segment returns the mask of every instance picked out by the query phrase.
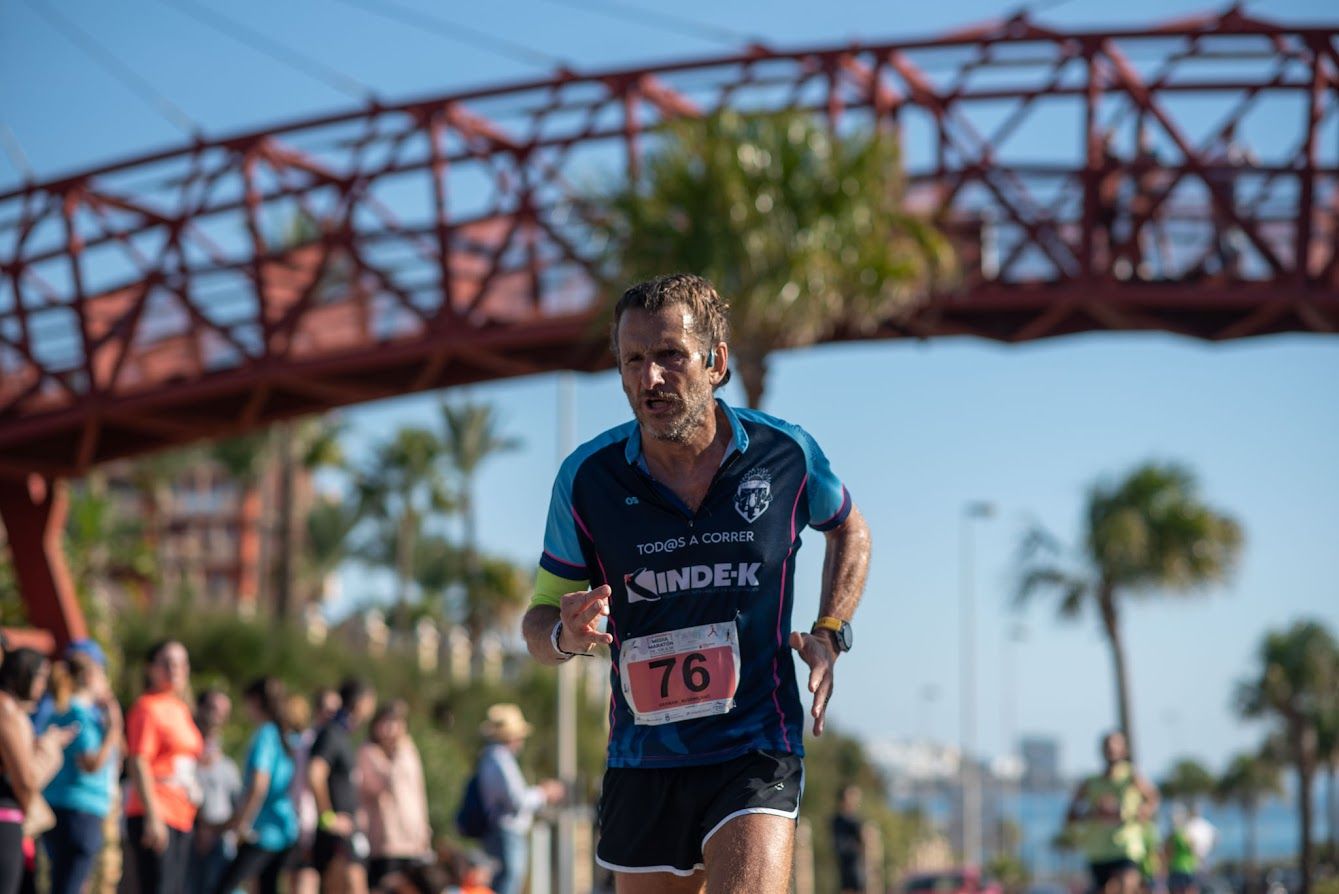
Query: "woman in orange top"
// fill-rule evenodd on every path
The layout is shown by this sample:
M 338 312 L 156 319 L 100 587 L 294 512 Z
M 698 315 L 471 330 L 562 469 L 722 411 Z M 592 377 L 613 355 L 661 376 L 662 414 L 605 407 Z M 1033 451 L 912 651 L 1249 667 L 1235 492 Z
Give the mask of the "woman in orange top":
M 185 890 L 192 829 L 201 793 L 196 777 L 196 762 L 203 749 L 203 739 L 189 711 L 189 660 L 185 647 L 179 642 L 168 640 L 151 647 L 146 659 L 147 691 L 133 704 L 126 721 L 127 759 L 133 785 L 126 810 L 129 841 L 133 848 L 140 891 L 146 894 L 182 894 Z

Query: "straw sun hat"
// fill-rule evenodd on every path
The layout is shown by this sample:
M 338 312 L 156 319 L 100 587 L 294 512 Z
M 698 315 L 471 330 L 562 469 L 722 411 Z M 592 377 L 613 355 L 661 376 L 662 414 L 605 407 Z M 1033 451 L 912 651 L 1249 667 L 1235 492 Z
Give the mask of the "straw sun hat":
M 486 711 L 486 720 L 480 725 L 480 733 L 487 739 L 497 742 L 507 742 L 525 738 L 531 734 L 533 728 L 525 719 L 521 710 L 517 705 L 509 703 L 491 705 Z

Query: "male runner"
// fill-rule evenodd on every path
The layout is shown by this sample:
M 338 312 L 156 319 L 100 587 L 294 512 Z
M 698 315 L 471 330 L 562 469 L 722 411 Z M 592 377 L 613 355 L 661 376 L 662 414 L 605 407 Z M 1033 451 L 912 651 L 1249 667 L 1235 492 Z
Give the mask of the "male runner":
M 868 527 L 817 445 L 803 429 L 761 413 L 731 408 L 712 394 L 729 379 L 726 308 L 709 281 L 679 273 L 635 285 L 623 294 L 614 311 L 612 346 L 635 420 L 604 433 L 568 456 L 555 483 L 534 600 L 522 624 L 528 647 L 540 662 L 554 665 L 608 643 L 613 661 L 608 764 L 601 800 L 597 862 L 615 872 L 619 894 L 699 891 L 780 894 L 789 890 L 794 829 L 802 786 L 803 718 L 790 649 L 808 663 L 814 735 L 821 735 L 837 655 L 851 647 L 850 624 L 865 582 L 870 546 Z M 806 524 L 826 534 L 819 621 L 809 634 L 791 631 L 794 560 Z
M 1078 831 L 1079 842 L 1089 863 L 1095 894 L 1137 894 L 1141 881 L 1140 864 L 1147 853 L 1144 826 L 1156 816 L 1160 797 L 1155 787 L 1132 766 L 1124 733 L 1115 730 L 1102 738 L 1102 750 L 1105 766 L 1104 771 L 1083 781 L 1075 790 L 1067 815 L 1067 822 Z

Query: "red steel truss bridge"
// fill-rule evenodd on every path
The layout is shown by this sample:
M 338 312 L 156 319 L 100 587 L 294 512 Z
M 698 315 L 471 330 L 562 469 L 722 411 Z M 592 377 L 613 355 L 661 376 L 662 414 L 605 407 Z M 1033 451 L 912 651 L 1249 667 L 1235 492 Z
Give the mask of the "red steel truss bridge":
M 608 71 L 557 71 L 546 78 L 355 109 L 155 152 L 0 195 L 0 504 L 26 593 L 45 594 L 44 605 L 72 604 L 59 559 L 60 479 L 106 460 L 257 426 L 272 420 L 411 391 L 561 369 L 597 369 L 609 363 L 596 320 L 603 246 L 590 236 L 591 194 L 631 176 L 664 122 L 730 109 L 745 115 L 799 107 L 827 116 L 834 128 L 894 127 L 904 143 L 912 201 L 949 231 L 964 263 L 961 283 L 875 333 L 882 337 L 974 336 L 1013 342 L 1095 330 L 1159 330 L 1216 340 L 1293 331 L 1335 332 L 1339 320 L 1339 25 L 1282 25 L 1235 9 L 1128 30 L 1059 31 L 1022 15 L 931 39 L 782 49 L 756 44 L 726 55 Z M 44 611 L 33 621 L 67 635 L 67 625 Z

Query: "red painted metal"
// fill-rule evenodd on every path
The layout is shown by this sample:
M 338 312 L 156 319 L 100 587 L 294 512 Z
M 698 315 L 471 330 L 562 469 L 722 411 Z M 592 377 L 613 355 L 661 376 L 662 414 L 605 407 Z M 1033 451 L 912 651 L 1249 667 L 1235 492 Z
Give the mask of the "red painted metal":
M 638 171 L 638 160 L 666 121 L 730 108 L 745 112 L 810 108 L 841 129 L 885 125 L 904 135 L 913 205 L 935 215 L 958 243 L 967 267 L 962 283 L 874 333 L 879 337 L 970 335 L 1012 342 L 1093 330 L 1164 330 L 1207 339 L 1339 329 L 1339 26 L 1282 25 L 1235 10 L 1138 30 L 1058 31 L 1021 16 L 933 39 L 778 50 L 755 46 L 731 55 L 593 73 L 560 72 L 549 78 L 351 110 L 145 155 L 0 195 L 0 475 L 70 475 L 109 459 L 247 428 L 288 416 L 420 389 L 561 369 L 596 369 L 607 363 L 597 320 L 604 257 L 587 224 L 591 191 Z M 282 237 L 283 226 L 300 214 L 314 223 L 296 245 Z
M 54 636 L 55 645 L 62 647 L 72 640 L 86 638 L 88 634 L 64 557 L 62 545 L 63 527 L 68 505 L 68 497 L 63 482 L 46 480 L 34 475 L 25 480 L 0 477 L 0 518 L 5 526 L 15 571 L 30 623 Z M 22 643 L 37 645 L 25 638 Z

